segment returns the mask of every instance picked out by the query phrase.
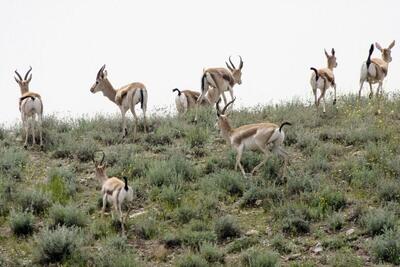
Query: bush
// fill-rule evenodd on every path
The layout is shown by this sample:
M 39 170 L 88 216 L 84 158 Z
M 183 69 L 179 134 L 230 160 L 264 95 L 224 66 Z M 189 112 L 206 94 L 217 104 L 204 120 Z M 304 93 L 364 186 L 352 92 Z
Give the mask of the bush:
M 138 260 L 137 259 L 136 255 L 134 254 L 130 251 L 121 251 L 114 249 L 107 248 L 105 249 L 101 249 L 96 255 L 94 262 L 96 267 L 109 267 L 113 266 L 122 267 L 137 267 L 142 266 Z
M 283 235 L 279 234 L 279 235 L 274 236 L 272 240 L 271 241 L 271 246 L 277 251 L 282 254 L 287 254 L 291 252 L 292 252 L 292 250 L 288 243 L 287 239 L 286 241 Z
M 381 200 L 386 201 L 396 201 L 400 199 L 400 186 L 398 182 L 396 181 L 382 181 L 382 182 L 379 187 L 378 191 L 378 195 Z
M 22 171 L 26 165 L 28 161 L 28 157 L 26 153 L 27 152 L 13 148 L 14 149 L 9 148 L 11 149 L 0 149 L 0 177 L 2 176 L 10 178 L 19 179 L 23 178 L 22 177 Z
M 292 215 L 294 216 L 288 217 L 283 219 L 282 224 L 282 228 L 283 232 L 291 234 L 301 234 L 308 233 L 310 230 L 310 223 L 304 219 L 298 216 Z
M 203 243 L 200 248 L 200 253 L 205 260 L 209 263 L 219 263 L 223 264 L 225 259 L 224 260 L 225 256 L 224 253 L 220 251 L 220 249 L 215 245 L 213 245 L 209 243 Z
M 372 253 L 376 261 L 379 262 L 383 261 L 398 265 L 400 264 L 400 232 L 392 230 L 387 230 L 384 234 L 373 239 L 370 245 Z
M 79 233 L 77 229 L 73 228 L 60 227 L 53 230 L 45 229 L 35 238 L 36 242 L 36 246 L 34 247 L 35 257 L 35 262 L 42 264 L 57 263 L 61 263 L 65 261 L 75 254 L 75 253 L 79 253 L 78 249 L 81 243 L 81 239 L 79 237 Z
M 155 219 L 151 218 L 147 218 L 145 219 L 140 221 L 135 224 L 135 233 L 141 238 L 147 240 L 149 240 L 155 237 L 158 233 L 158 228 Z
M 227 250 L 228 253 L 235 253 L 240 252 L 259 243 L 257 239 L 253 237 L 243 237 L 233 241 L 233 242 L 228 245 Z
M 49 216 L 51 220 L 51 225 L 52 227 L 61 226 L 72 227 L 74 226 L 79 227 L 83 227 L 87 225 L 87 215 L 83 213 L 80 209 L 74 206 L 69 206 L 55 205 L 50 209 Z
M 109 236 L 111 232 L 111 227 L 110 229 L 109 224 L 104 221 L 94 220 L 91 225 L 90 228 L 90 232 L 94 239 L 98 240 L 99 239 Z
M 159 198 L 161 202 L 166 203 L 168 207 L 173 208 L 178 206 L 180 202 L 182 193 L 180 187 L 176 187 L 172 185 L 168 186 L 163 186 L 160 195 L 159 193 Z
M 240 201 L 240 206 L 243 207 L 253 207 L 255 206 L 257 201 L 261 201 L 268 197 L 268 193 L 267 189 L 261 188 L 255 186 L 251 186 L 243 195 L 243 196 Z
M 198 217 L 198 212 L 195 207 L 191 206 L 190 206 L 187 204 L 184 205 L 176 209 L 176 211 L 175 211 L 178 222 L 185 224 L 192 220 L 194 218 Z
M 226 216 L 219 218 L 215 224 L 215 228 L 214 229 L 217 236 L 219 240 L 224 240 L 228 238 L 235 237 L 240 237 L 241 232 L 238 223 L 234 217 L 230 215 L 226 215 Z
M 206 267 L 208 266 L 207 261 L 200 256 L 191 252 L 184 255 L 179 259 L 178 258 L 177 265 L 175 266 L 182 267 Z
M 36 215 L 39 215 L 44 213 L 50 206 L 50 201 L 47 195 L 44 193 L 40 191 L 32 191 L 30 190 L 26 191 L 24 190 L 19 193 L 17 200 L 20 206 L 23 211 L 31 212 Z
M 344 220 L 343 215 L 339 213 L 334 213 L 336 214 L 331 215 L 329 219 L 329 227 L 332 231 L 336 231 L 341 230 L 344 224 Z
M 59 179 L 63 182 L 65 189 L 66 187 L 66 192 L 69 196 L 73 196 L 76 192 L 76 176 L 73 171 L 70 170 L 66 168 L 51 168 L 48 173 L 48 177 L 47 182 L 52 185 L 53 181 L 54 180 Z
M 396 224 L 396 219 L 395 215 L 391 212 L 387 211 L 383 209 L 378 209 L 367 212 L 361 219 L 361 224 L 369 235 L 377 235 L 382 234 L 386 230 L 394 229 L 394 228 Z
M 164 185 L 168 186 L 169 185 L 173 183 L 178 183 L 179 179 L 175 171 L 172 167 L 169 162 L 165 161 L 154 161 L 151 165 L 148 171 L 147 175 L 152 185 L 160 187 Z
M 288 178 L 287 185 L 288 193 L 292 195 L 293 194 L 298 194 L 307 192 L 311 192 L 315 191 L 318 187 L 317 183 L 314 179 L 309 176 L 302 176 L 297 175 Z
M 93 160 L 94 156 L 94 153 L 98 150 L 98 146 L 97 145 L 93 139 L 85 139 L 78 143 L 75 143 L 75 153 L 78 160 L 82 162 L 87 162 Z
M 145 140 L 148 143 L 152 146 L 159 146 L 168 145 L 172 144 L 172 133 L 171 133 L 169 128 L 165 126 L 163 127 L 158 127 L 154 133 L 150 133 L 146 135 Z
M 240 173 L 232 171 L 223 170 L 218 173 L 217 173 L 210 179 L 215 180 L 216 180 L 218 186 L 231 196 L 242 196 L 244 189 L 244 184 L 242 175 Z
M 344 250 L 340 251 L 329 259 L 329 265 L 333 267 L 346 267 L 350 266 L 355 267 L 359 267 L 363 266 L 363 262 L 362 262 L 361 258 L 360 258 L 352 253 L 348 250 Z
M 25 236 L 30 235 L 33 233 L 34 229 L 34 217 L 31 213 L 25 212 L 16 212 L 11 214 L 10 219 L 10 227 L 13 233 L 17 236 Z
M 182 241 L 179 236 L 175 235 L 177 234 L 167 233 L 163 238 L 162 242 L 165 244 L 166 248 L 173 248 L 180 247 L 182 243 Z
M 209 137 L 209 132 L 208 134 L 207 128 L 199 127 L 193 127 L 187 132 L 186 137 L 186 141 L 190 148 L 194 148 L 203 147 L 206 143 Z
M 182 241 L 185 246 L 189 246 L 191 248 L 195 250 L 199 250 L 201 245 L 205 242 L 215 242 L 217 239 L 216 234 L 210 231 L 196 231 L 188 229 L 184 229 L 181 233 L 180 235 Z
M 253 267 L 274 267 L 279 265 L 279 260 L 278 255 L 272 252 L 268 251 L 253 249 L 249 249 L 249 250 L 245 252 L 242 256 L 242 263 L 244 266 Z

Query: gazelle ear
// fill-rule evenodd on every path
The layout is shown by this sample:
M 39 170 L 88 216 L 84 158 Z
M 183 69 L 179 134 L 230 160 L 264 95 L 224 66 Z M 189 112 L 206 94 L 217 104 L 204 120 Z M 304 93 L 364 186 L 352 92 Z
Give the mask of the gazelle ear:
M 32 74 L 30 74 L 28 79 L 27 80 L 28 84 L 30 82 L 32 78 Z
M 328 59 L 329 57 L 329 56 L 328 52 L 324 49 L 325 55 Z
M 20 84 L 20 82 L 17 77 L 14 76 L 15 81 L 19 84 Z
M 381 53 L 383 49 L 382 48 L 380 44 L 376 42 L 375 45 L 379 51 L 380 49 Z
M 333 56 L 335 55 L 335 51 L 333 47 L 331 50 L 332 57 Z
M 393 40 L 393 41 L 389 46 L 388 48 L 391 49 L 393 48 L 395 44 L 395 40 Z
M 104 70 L 102 76 L 103 79 L 107 78 L 107 70 Z

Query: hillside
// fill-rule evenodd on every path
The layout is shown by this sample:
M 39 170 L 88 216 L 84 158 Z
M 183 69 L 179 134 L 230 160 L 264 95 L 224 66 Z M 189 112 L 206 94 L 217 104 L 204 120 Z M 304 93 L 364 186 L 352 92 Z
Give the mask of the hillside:
M 154 117 L 149 119 L 151 133 L 145 135 L 141 125 L 137 141 L 131 137 L 121 139 L 121 117 L 97 117 L 93 119 L 80 118 L 63 121 L 51 116 L 46 117 L 44 123 L 45 150 L 41 151 L 38 146 L 24 150 L 22 144 L 22 128 L 0 129 L 0 266 L 41 266 L 53 262 L 61 262 L 61 266 L 222 266 L 366 266 L 400 264 L 400 180 L 400 98 L 396 96 L 390 99 L 357 101 L 353 95 L 338 98 L 336 109 L 328 101 L 326 114 L 317 113 L 314 107 L 298 102 L 234 111 L 230 116 L 232 125 L 239 126 L 248 123 L 267 121 L 278 123 L 289 121 L 294 125 L 286 127 L 285 149 L 290 155 L 290 163 L 286 169 L 281 168 L 282 162 L 273 155 L 256 176 L 243 178 L 240 172 L 233 170 L 235 154 L 220 136 L 215 126 L 216 118 L 215 110 L 202 110 L 197 124 L 192 124 L 193 113 L 183 117 L 174 116 Z M 109 214 L 100 218 L 101 203 L 100 182 L 95 179 L 93 157 L 99 158 L 98 149 L 106 153 L 107 172 L 109 176 L 127 176 L 137 195 L 130 208 L 126 237 L 121 237 L 119 226 Z M 245 168 L 248 172 L 262 159 L 261 154 L 245 151 L 243 158 Z

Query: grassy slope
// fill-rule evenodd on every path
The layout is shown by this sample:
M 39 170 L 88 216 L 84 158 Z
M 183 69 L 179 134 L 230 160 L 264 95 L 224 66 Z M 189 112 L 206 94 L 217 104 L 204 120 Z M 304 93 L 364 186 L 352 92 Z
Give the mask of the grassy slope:
M 108 238 L 118 235 L 109 215 L 100 220 L 98 201 L 99 197 L 99 184 L 94 178 L 94 164 L 89 160 L 97 149 L 106 151 L 109 177 L 127 175 L 137 191 L 134 213 L 140 211 L 147 212 L 128 220 L 128 253 L 133 253 L 142 265 L 175 265 L 192 252 L 198 254 L 198 243 L 206 239 L 216 244 L 229 266 L 243 263 L 242 259 L 249 247 L 278 253 L 280 263 L 285 266 L 319 266 L 323 265 L 356 266 L 375 265 L 376 261 L 371 245 L 376 235 L 370 231 L 372 216 L 368 217 L 368 213 L 381 212 L 392 215 L 392 223 L 398 227 L 400 188 L 398 184 L 400 171 L 399 142 L 400 99 L 376 101 L 363 100 L 359 106 L 353 97 L 344 97 L 338 101 L 337 110 L 329 104 L 326 115 L 317 113 L 314 107 L 308 107 L 300 103 L 288 103 L 274 107 L 269 106 L 235 112 L 230 116 L 233 125 L 238 126 L 246 123 L 266 121 L 276 122 L 291 121 L 293 126 L 285 128 L 286 136 L 285 146 L 291 157 L 289 167 L 282 171 L 278 160 L 273 157 L 256 177 L 243 179 L 238 172 L 233 172 L 234 154 L 227 144 L 219 137 L 214 125 L 216 120 L 214 111 L 203 111 L 197 126 L 190 123 L 191 115 L 186 118 L 171 117 L 151 119 L 151 134 L 146 135 L 140 130 L 138 140 L 120 138 L 120 118 L 100 117 L 91 120 L 79 119 L 64 122 L 48 116 L 45 121 L 45 151 L 41 152 L 36 148 L 22 150 L 21 129 L 0 130 L 1 203 L 0 207 L 0 263 L 13 261 L 30 265 L 35 253 L 35 238 L 52 222 L 48 210 L 34 217 L 34 236 L 15 237 L 10 229 L 10 214 L 21 209 L 20 194 L 27 190 L 44 191 L 52 201 L 58 201 L 65 205 L 77 205 L 90 219 L 82 229 L 85 240 L 81 251 L 82 259 L 67 259 L 64 264 L 72 267 L 78 260 L 83 266 L 92 262 L 97 251 L 106 246 Z M 242 236 L 219 240 L 215 235 L 214 227 L 218 219 L 228 214 L 232 215 L 239 225 Z M 244 161 L 248 171 L 262 158 L 258 153 L 245 152 Z M 49 182 L 48 176 L 58 171 L 63 182 L 70 175 L 69 184 L 62 182 L 62 192 Z M 316 254 L 312 251 L 319 241 L 324 251 Z M 245 233 L 254 229 L 258 231 L 254 236 L 246 237 Z M 180 244 L 171 248 L 172 240 Z M 350 229 L 356 230 L 351 234 L 345 234 Z

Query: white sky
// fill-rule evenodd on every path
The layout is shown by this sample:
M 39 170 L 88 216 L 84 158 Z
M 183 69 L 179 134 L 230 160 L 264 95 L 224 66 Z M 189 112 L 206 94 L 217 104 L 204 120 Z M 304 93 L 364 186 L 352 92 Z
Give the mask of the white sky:
M 361 62 L 366 59 L 371 42 L 379 41 L 385 47 L 395 38 L 398 42 L 392 52 L 393 60 L 390 64 L 386 91 L 395 91 L 400 83 L 400 40 L 399 35 L 400 15 L 400 1 L 345 0 L 335 1 L 316 0 L 256 1 L 209 0 L 197 1 L 170 0 L 166 1 L 108 1 L 0 0 L 0 89 L 2 93 L 0 100 L 0 123 L 9 122 L 19 119 L 18 100 L 20 90 L 13 77 L 13 70 L 18 69 L 23 76 L 31 64 L 34 72 L 30 90 L 42 94 L 45 114 L 57 114 L 61 116 L 119 112 L 118 108 L 100 93 L 93 95 L 89 90 L 101 65 L 107 64 L 108 76 L 115 88 L 136 81 L 142 82 L 148 87 L 150 111 L 164 106 L 173 107 L 174 101 L 173 88 L 198 90 L 203 67 L 223 66 L 229 55 L 242 55 L 244 62 L 242 85 L 233 88 L 238 98 L 238 106 L 251 106 L 299 97 L 312 100 L 312 93 L 309 84 L 310 66 L 324 67 L 326 63 L 323 49 L 335 48 L 339 66 L 335 71 L 339 94 L 357 91 Z M 376 50 L 373 56 L 380 56 Z

